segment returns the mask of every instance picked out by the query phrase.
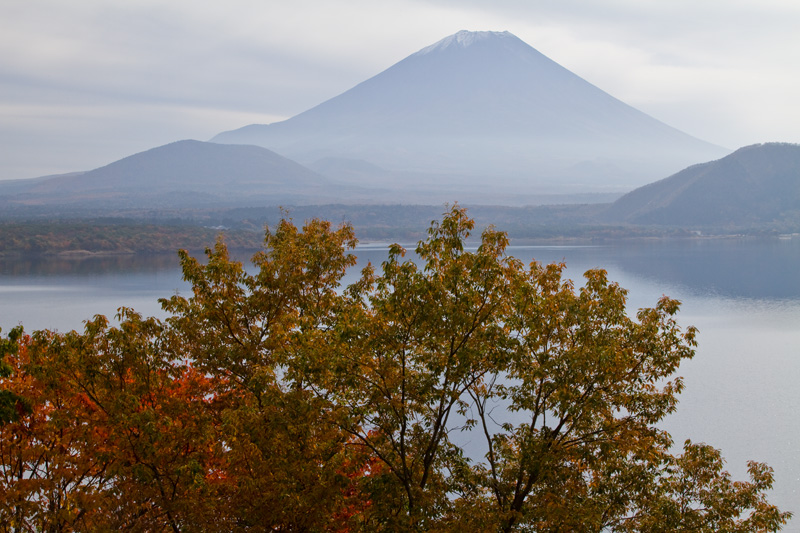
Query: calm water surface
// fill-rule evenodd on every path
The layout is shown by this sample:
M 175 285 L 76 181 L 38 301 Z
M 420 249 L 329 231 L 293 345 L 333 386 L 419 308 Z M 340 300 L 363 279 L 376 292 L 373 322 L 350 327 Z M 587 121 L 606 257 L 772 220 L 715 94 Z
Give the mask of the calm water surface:
M 679 322 L 699 327 L 697 356 L 679 369 L 687 384 L 677 412 L 663 424 L 680 444 L 687 438 L 721 448 L 729 471 L 738 479 L 746 478 L 746 462 L 750 459 L 766 462 L 775 469 L 777 479 L 772 500 L 783 508 L 800 514 L 800 326 L 800 239 L 753 241 L 732 239 L 625 245 L 583 246 L 511 247 L 509 253 L 523 260 L 566 261 L 568 275 L 578 282 L 583 271 L 596 267 L 606 268 L 611 279 L 628 289 L 630 310 L 653 305 L 663 293 L 683 301 Z M 28 329 L 81 329 L 83 321 L 98 313 L 113 316 L 119 306 L 131 307 L 145 315 L 164 316 L 156 300 L 178 292 L 186 294 L 190 287 L 182 281 L 176 255 L 70 259 L 0 260 L 0 325 L 4 332 L 20 322 Z M 386 256 L 386 247 L 362 247 L 356 252 L 362 265 L 368 260 L 378 265 Z M 784 531 L 800 531 L 800 519 L 796 519 Z

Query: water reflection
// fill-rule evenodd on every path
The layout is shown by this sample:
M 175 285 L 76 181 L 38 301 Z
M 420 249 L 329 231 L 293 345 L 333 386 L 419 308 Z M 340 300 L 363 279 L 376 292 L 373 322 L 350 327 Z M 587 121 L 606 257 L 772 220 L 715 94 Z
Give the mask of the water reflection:
M 101 274 L 118 274 L 122 275 L 162 271 L 166 269 L 171 269 L 178 266 L 178 258 L 175 253 L 168 254 L 148 254 L 92 255 L 60 256 L 12 257 L 0 257 L 0 277 L 57 276 L 69 275 L 74 276 L 89 276 Z
M 619 254 L 619 266 L 630 273 L 668 283 L 681 285 L 698 294 L 713 294 L 737 298 L 768 299 L 800 299 L 800 239 L 787 241 L 771 240 L 739 241 L 727 240 L 692 241 L 681 243 L 661 243 L 629 248 Z
M 509 252 L 522 258 L 525 254 L 544 262 L 565 260 L 573 277 L 578 267 L 599 267 L 611 270 L 616 267 L 627 274 L 664 286 L 679 287 L 682 291 L 698 295 L 713 295 L 737 298 L 770 299 L 799 299 L 800 293 L 800 239 L 785 240 L 727 239 L 693 240 L 617 244 L 602 246 L 570 247 L 512 247 Z
M 694 294 L 761 299 L 800 299 L 800 238 L 790 240 L 720 239 L 646 242 L 595 246 L 510 246 L 509 253 L 526 262 L 535 259 L 544 263 L 566 261 L 571 277 L 578 277 L 581 270 L 598 267 L 610 270 L 618 269 L 630 275 L 662 285 L 677 287 Z M 179 270 L 177 254 L 88 256 L 0 257 L 0 284 L 15 284 L 23 278 L 73 278 L 105 276 L 138 276 Z M 356 249 L 360 267 L 370 261 L 377 266 L 386 258 L 387 248 L 373 246 Z M 251 253 L 238 253 L 233 256 L 248 266 Z M 355 279 L 357 272 L 351 272 L 347 279 Z
M 62 331 L 82 328 L 83 322 L 100 313 L 112 318 L 121 306 L 132 307 L 144 315 L 163 316 L 157 300 L 188 288 L 181 278 L 178 257 L 174 254 L 130 255 L 73 257 L 0 258 L 0 327 L 5 331 L 21 323 L 29 331 L 40 329 L 56 329 Z

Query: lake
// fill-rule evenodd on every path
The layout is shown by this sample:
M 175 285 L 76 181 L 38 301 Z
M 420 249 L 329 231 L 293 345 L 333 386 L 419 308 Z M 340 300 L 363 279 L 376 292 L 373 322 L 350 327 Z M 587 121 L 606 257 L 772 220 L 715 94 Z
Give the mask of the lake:
M 629 310 L 652 306 L 663 293 L 683 302 L 678 322 L 699 327 L 697 356 L 679 369 L 686 383 L 678 411 L 661 425 L 670 431 L 678 444 L 688 438 L 720 448 L 735 479 L 746 479 L 746 462 L 750 459 L 766 462 L 776 470 L 776 485 L 771 500 L 783 509 L 800 513 L 800 372 L 800 238 L 785 240 L 712 239 L 589 246 L 511 246 L 508 252 L 522 260 L 566 261 L 568 276 L 579 282 L 582 271 L 596 267 L 606 268 L 612 280 L 629 290 Z M 163 316 L 156 298 L 188 292 L 175 255 L 71 258 L 0 259 L 0 326 L 4 332 L 21 322 L 27 331 L 46 328 L 64 331 L 82 328 L 82 322 L 97 313 L 112 317 L 119 306 L 131 307 L 145 315 Z M 386 246 L 372 245 L 358 248 L 359 262 L 379 264 L 387 255 Z M 800 517 L 784 530 L 800 531 Z

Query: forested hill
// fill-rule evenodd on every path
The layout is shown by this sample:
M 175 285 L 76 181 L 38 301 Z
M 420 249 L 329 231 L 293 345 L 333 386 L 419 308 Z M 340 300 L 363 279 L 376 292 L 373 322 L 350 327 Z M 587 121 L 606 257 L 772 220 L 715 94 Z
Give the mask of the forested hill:
M 640 225 L 659 225 L 689 227 L 745 228 L 774 227 L 796 228 L 800 222 L 800 144 L 769 143 L 744 147 L 719 160 L 693 166 L 665 179 L 639 188 L 625 195 L 611 205 L 604 218 L 607 222 L 622 222 Z

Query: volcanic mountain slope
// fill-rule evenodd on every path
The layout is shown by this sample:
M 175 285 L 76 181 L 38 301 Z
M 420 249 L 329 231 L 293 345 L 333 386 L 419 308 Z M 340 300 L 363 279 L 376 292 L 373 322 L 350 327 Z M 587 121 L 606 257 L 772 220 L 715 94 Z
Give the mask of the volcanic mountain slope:
M 241 204 L 244 199 L 256 202 L 326 201 L 340 193 L 337 187 L 326 178 L 290 160 L 262 147 L 252 146 L 224 145 L 185 139 L 133 155 L 92 171 L 32 180 L 19 180 L 4 194 L 6 202 L 24 204 L 88 204 L 100 201 L 113 205 L 128 206 L 140 205 L 155 206 L 190 206 L 231 202 Z
M 728 151 L 695 139 L 619 101 L 549 59 L 508 32 L 461 32 L 423 49 L 342 94 L 285 121 L 266 125 L 252 125 L 217 135 L 212 142 L 261 145 L 307 165 L 326 158 L 337 158 L 340 177 L 344 160 L 353 160 L 353 180 L 361 180 L 364 162 L 404 175 L 400 177 L 385 173 L 375 179 L 400 188 L 435 182 L 466 190 L 505 188 L 548 193 L 626 191 L 698 162 L 720 157 Z M 409 172 L 423 176 L 417 181 Z
M 800 144 L 769 143 L 744 147 L 719 160 L 692 166 L 674 175 L 630 192 L 612 204 L 606 215 L 607 220 L 628 222 L 634 224 L 648 224 L 687 227 L 746 228 L 768 227 L 775 228 L 800 226 Z

